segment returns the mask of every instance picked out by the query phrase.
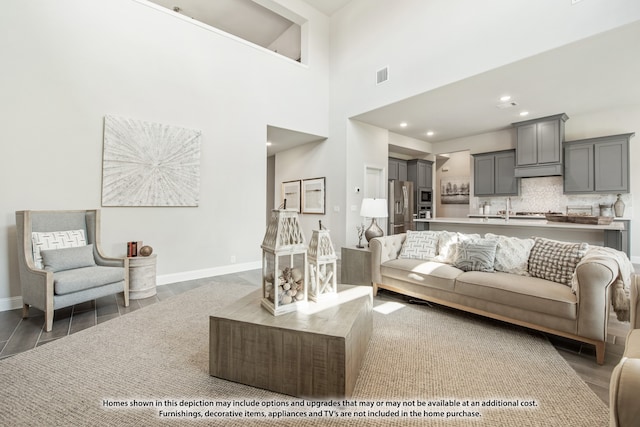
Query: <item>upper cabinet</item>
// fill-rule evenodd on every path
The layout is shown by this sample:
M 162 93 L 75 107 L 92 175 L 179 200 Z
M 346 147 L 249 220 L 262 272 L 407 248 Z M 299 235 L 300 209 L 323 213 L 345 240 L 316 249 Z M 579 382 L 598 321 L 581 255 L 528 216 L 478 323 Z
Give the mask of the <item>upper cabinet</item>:
M 515 162 L 516 154 L 515 150 L 507 150 L 502 151 L 478 154 L 474 154 L 474 196 L 510 196 L 519 194 L 519 180 L 515 176 Z
M 421 188 L 432 189 L 433 185 L 433 180 L 432 176 L 433 170 L 433 162 L 425 160 L 410 160 L 407 162 L 408 180 L 413 182 L 416 191 Z
M 393 158 L 388 158 L 388 180 L 395 180 L 406 181 L 408 176 L 407 167 L 407 161 L 405 160 Z
M 629 142 L 634 133 L 623 134 L 568 142 L 564 143 L 564 152 L 565 160 L 563 181 L 565 194 L 596 192 L 629 192 Z
M 516 160 L 515 177 L 534 177 L 562 175 L 562 145 L 564 138 L 564 124 L 568 117 L 565 113 L 511 124 L 516 128 Z

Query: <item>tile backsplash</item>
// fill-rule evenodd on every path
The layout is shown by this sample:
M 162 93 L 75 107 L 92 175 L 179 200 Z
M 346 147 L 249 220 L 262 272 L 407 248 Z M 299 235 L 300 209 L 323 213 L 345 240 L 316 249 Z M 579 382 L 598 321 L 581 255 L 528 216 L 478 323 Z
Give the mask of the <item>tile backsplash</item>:
M 563 195 L 563 180 L 561 176 L 552 177 L 526 178 L 521 179 L 520 196 L 511 196 L 511 211 L 542 212 L 550 211 L 566 213 L 568 206 L 591 206 L 594 215 L 599 214 L 599 204 L 603 203 L 613 204 L 617 198 L 615 193 L 609 194 L 604 193 L 577 195 Z M 478 213 L 479 208 L 485 202 L 490 203 L 492 214 L 505 209 L 506 197 L 474 197 L 470 202 L 470 213 Z M 632 198 L 630 193 L 622 193 L 621 199 L 626 203 L 624 218 L 630 218 L 632 214 Z

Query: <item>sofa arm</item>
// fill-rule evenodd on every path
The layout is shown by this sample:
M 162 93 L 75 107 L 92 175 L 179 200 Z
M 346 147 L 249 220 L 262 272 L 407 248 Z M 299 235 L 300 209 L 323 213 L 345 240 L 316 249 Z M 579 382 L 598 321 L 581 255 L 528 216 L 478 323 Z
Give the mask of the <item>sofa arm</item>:
M 578 324 L 577 335 L 601 341 L 606 340 L 608 318 L 610 298 L 609 299 L 610 286 L 618 276 L 618 265 L 613 258 L 597 258 L 599 259 L 579 264 L 576 271 L 578 286 L 577 290 L 578 304 Z
M 371 270 L 372 281 L 374 284 L 381 283 L 381 264 L 391 259 L 396 259 L 401 251 L 402 245 L 406 237 L 406 233 L 401 233 L 403 234 L 390 235 L 372 239 L 369 243 L 371 254 Z
M 610 425 L 617 427 L 636 426 L 640 417 L 640 406 L 637 405 L 638 394 L 640 393 L 640 330 L 630 330 L 627 336 L 624 354 L 621 360 L 614 369 L 611 376 L 609 389 Z

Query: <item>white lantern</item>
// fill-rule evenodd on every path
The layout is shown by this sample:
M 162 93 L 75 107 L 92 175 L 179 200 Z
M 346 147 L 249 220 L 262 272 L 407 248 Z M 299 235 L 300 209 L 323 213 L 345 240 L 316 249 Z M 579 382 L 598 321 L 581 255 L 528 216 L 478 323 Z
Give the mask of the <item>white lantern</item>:
M 272 215 L 261 247 L 263 251 L 262 270 L 262 276 L 263 296 L 261 305 L 275 316 L 297 310 L 297 304 L 308 302 L 307 288 L 308 264 L 307 257 L 307 250 L 304 237 L 299 223 L 297 211 L 281 209 L 272 211 Z
M 337 297 L 337 289 L 336 278 L 337 272 L 336 261 L 337 257 L 329 234 L 329 230 L 323 229 L 321 222 L 319 229 L 313 231 L 308 253 L 309 261 L 309 273 L 310 279 L 309 298 L 317 302 Z

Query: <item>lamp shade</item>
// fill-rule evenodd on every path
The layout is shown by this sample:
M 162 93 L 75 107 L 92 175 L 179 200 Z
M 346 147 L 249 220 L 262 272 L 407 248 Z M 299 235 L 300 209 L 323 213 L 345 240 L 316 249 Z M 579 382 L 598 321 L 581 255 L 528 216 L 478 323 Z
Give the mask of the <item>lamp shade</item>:
M 365 198 L 362 202 L 360 216 L 371 218 L 384 218 L 388 217 L 387 200 L 385 199 L 375 199 Z

